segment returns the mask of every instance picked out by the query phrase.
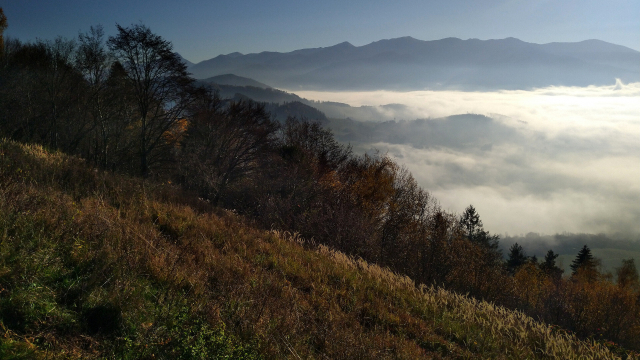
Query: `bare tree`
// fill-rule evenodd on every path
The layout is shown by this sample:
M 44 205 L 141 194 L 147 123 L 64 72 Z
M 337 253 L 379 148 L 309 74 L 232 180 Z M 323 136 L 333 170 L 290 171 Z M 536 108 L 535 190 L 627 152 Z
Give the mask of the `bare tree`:
M 150 29 L 143 25 L 133 25 L 127 29 L 117 24 L 118 35 L 109 38 L 108 45 L 125 70 L 130 81 L 132 87 L 138 114 L 139 128 L 138 127 L 140 170 L 142 176 L 147 177 L 151 167 L 165 159 L 166 152 L 161 151 L 170 148 L 173 144 L 168 140 L 167 133 L 173 129 L 183 117 L 190 98 L 190 87 L 194 80 L 187 75 L 186 66 L 178 56 L 173 52 L 171 43 L 152 33 Z
M 3 34 L 4 30 L 8 27 L 7 19 L 5 15 L 4 14 L 3 10 L 0 6 L 0 56 L 2 56 L 4 52 L 4 41 Z
M 59 37 L 52 41 L 39 41 L 32 43 L 8 42 L 5 63 L 7 67 L 2 75 L 3 90 L 3 109 L 5 113 L 4 134 L 18 140 L 41 143 L 52 148 L 70 152 L 74 151 L 86 132 L 86 124 L 79 104 L 84 96 L 84 82 L 81 75 L 74 69 L 75 43 Z
M 222 102 L 216 94 L 206 93 L 199 97 L 189 116 L 190 120 L 181 145 L 180 168 L 184 178 L 183 183 L 201 193 L 204 197 L 217 201 L 223 191 L 230 185 L 254 172 L 258 165 L 259 157 L 265 154 L 268 148 L 274 140 L 277 124 L 270 119 L 270 115 L 264 109 L 264 105 L 252 102 Z
M 86 104 L 84 106 L 89 117 L 92 121 L 92 132 L 83 150 L 83 154 L 87 159 L 104 168 L 110 168 L 118 159 L 122 164 L 122 139 L 127 127 L 131 126 L 132 114 L 131 88 L 127 81 L 127 75 L 119 63 L 114 62 L 113 55 L 108 51 L 104 39 L 104 32 L 102 26 L 90 27 L 89 33 L 79 33 L 79 44 L 76 57 L 76 67 L 83 75 L 87 84 Z M 127 146 L 127 154 L 132 150 Z

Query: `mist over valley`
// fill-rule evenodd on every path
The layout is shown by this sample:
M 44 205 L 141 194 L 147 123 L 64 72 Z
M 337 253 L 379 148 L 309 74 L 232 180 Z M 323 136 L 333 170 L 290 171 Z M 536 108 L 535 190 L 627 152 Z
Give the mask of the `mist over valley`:
M 504 249 L 514 242 L 509 236 L 521 236 L 519 243 L 532 254 L 545 255 L 535 242 L 542 242 L 544 247 L 560 246 L 551 238 L 524 238 L 530 232 L 549 235 L 567 233 L 606 234 L 634 242 L 639 251 L 640 211 L 636 201 L 640 198 L 640 143 L 640 109 L 637 105 L 640 97 L 640 83 L 625 85 L 619 82 L 614 85 L 595 87 L 551 87 L 527 91 L 466 92 L 448 91 L 396 92 L 297 92 L 300 96 L 323 101 L 339 101 L 375 109 L 391 120 L 383 122 L 368 122 L 349 120 L 331 120 L 330 125 L 339 140 L 351 144 L 358 150 L 387 152 L 408 168 L 423 187 L 431 192 L 445 208 L 459 212 L 471 203 L 479 209 L 486 227 L 505 236 Z M 582 236 L 580 241 L 589 242 L 588 236 Z M 394 106 L 378 106 L 389 103 L 398 104 Z
M 626 83 L 614 78 L 607 86 L 550 86 L 528 90 L 463 91 L 449 90 L 394 91 L 390 90 L 362 91 L 308 91 L 280 90 L 264 84 L 256 86 L 250 78 L 243 82 L 208 79 L 202 81 L 211 85 L 225 97 L 246 97 L 271 104 L 271 110 L 280 121 L 291 115 L 319 121 L 332 129 L 338 140 L 353 147 L 359 153 L 387 153 L 409 169 L 421 186 L 433 194 L 445 209 L 460 212 L 471 203 L 478 209 L 487 228 L 503 236 L 502 247 L 505 251 L 514 242 L 520 243 L 532 255 L 544 255 L 543 249 L 553 247 L 572 254 L 576 244 L 554 234 L 570 235 L 573 242 L 592 242 L 589 234 L 600 234 L 610 241 L 610 247 L 598 242 L 601 249 L 612 248 L 620 249 L 620 241 L 634 244 L 628 255 L 636 257 L 640 248 L 640 209 L 637 205 L 640 191 L 637 180 L 640 176 L 640 108 L 636 105 L 640 95 L 640 83 Z M 623 255 L 604 252 L 604 266 L 611 271 L 619 263 Z M 279 108 L 284 105 L 294 110 L 285 113 Z

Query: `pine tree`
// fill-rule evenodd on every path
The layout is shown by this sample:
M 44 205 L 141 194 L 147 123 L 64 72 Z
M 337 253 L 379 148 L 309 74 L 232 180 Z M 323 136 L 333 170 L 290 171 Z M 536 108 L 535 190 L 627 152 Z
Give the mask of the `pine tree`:
M 471 241 L 479 244 L 492 250 L 497 253 L 499 252 L 498 248 L 499 244 L 499 235 L 492 235 L 487 231 L 484 230 L 482 221 L 480 219 L 479 215 L 476 210 L 472 205 L 468 205 L 460 219 L 460 225 L 467 238 Z
M 591 271 L 595 271 L 596 265 L 595 259 L 593 257 L 590 250 L 587 245 L 583 245 L 585 246 L 580 250 L 578 254 L 570 266 L 572 270 L 572 275 L 576 275 L 579 269 L 583 269 Z
M 540 269 L 548 276 L 559 279 L 564 271 L 556 265 L 556 260 L 560 254 L 554 254 L 553 250 L 549 250 L 545 256 L 544 261 L 540 265 Z
M 510 248 L 509 257 L 506 264 L 508 269 L 511 274 L 515 274 L 518 268 L 523 265 L 527 263 L 528 257 L 524 253 L 523 249 L 518 243 L 514 243 Z
M 623 288 L 627 288 L 636 289 L 640 288 L 640 275 L 639 275 L 633 258 L 629 259 L 623 259 L 621 267 L 616 269 L 617 281 L 618 285 Z

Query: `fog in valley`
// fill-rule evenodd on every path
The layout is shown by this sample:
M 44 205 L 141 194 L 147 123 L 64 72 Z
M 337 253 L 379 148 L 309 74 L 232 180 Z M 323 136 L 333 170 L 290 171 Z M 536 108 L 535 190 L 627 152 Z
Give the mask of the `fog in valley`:
M 461 213 L 471 202 L 478 210 L 487 230 L 509 237 L 520 237 L 520 243 L 527 242 L 526 234 L 532 232 L 539 234 L 576 233 L 605 234 L 612 239 L 636 240 L 640 238 L 640 128 L 640 83 L 624 84 L 619 81 L 609 86 L 592 87 L 550 87 L 526 91 L 469 92 L 453 91 L 428 91 L 394 92 L 390 91 L 338 92 L 296 91 L 297 95 L 307 99 L 345 103 L 377 115 L 369 118 L 392 120 L 387 122 L 331 121 L 338 138 L 351 143 L 358 152 L 378 150 L 391 155 L 410 170 L 419 183 L 439 200 L 443 208 Z M 540 243 L 542 237 L 529 235 L 531 243 Z M 352 119 L 357 120 L 357 108 L 351 108 Z M 545 243 L 556 241 L 547 236 Z

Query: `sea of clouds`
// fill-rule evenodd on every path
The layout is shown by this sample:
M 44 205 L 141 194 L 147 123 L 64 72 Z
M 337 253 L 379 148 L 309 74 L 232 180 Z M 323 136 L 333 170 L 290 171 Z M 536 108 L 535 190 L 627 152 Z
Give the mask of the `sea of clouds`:
M 395 92 L 391 91 L 337 92 L 297 91 L 298 95 L 307 99 L 347 103 L 352 106 L 374 106 L 390 120 L 426 119 L 436 122 L 447 116 L 459 114 L 480 114 L 491 118 L 477 133 L 477 142 L 484 146 L 465 146 L 455 139 L 432 146 L 384 142 L 354 144 L 357 151 L 369 151 L 374 148 L 387 152 L 410 170 L 421 186 L 433 194 L 445 209 L 460 213 L 471 203 L 477 208 L 486 228 L 493 233 L 512 235 L 534 232 L 542 234 L 571 233 L 602 233 L 636 239 L 640 237 L 640 83 L 624 84 L 617 80 L 614 86 L 552 87 L 524 91 L 469 92 L 459 91 L 425 91 Z M 469 132 L 468 123 L 456 122 L 458 128 L 446 127 L 451 132 Z M 387 104 L 401 104 L 406 106 L 380 106 Z

